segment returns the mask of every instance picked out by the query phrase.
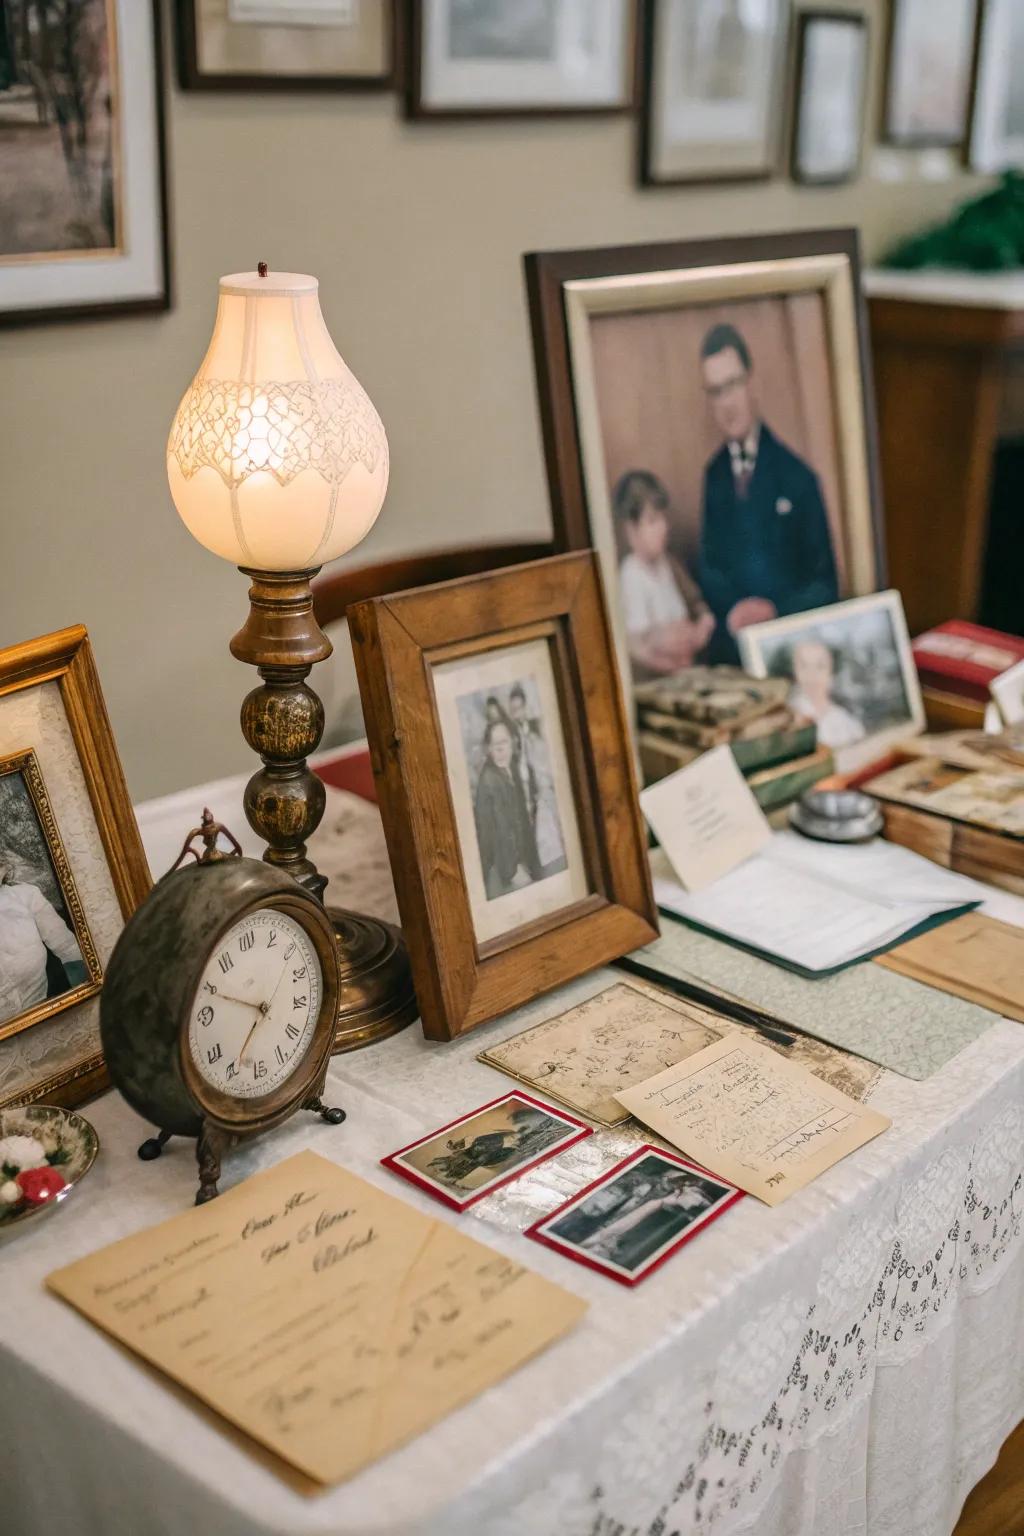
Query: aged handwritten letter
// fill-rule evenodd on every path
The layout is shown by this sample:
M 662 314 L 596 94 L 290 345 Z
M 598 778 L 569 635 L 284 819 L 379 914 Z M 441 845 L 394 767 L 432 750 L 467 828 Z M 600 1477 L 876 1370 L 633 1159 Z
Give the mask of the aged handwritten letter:
M 419 1211 L 312 1152 L 304 1152 L 242 1183 L 216 1200 L 116 1243 L 47 1277 L 48 1286 L 93 1321 L 319 1484 L 336 1483 L 415 1436 L 568 1332 L 586 1310 L 585 1303 L 445 1223 Z
M 891 1125 L 886 1116 L 865 1107 L 760 1044 L 732 1034 L 647 1081 L 618 1093 L 619 1100 L 648 1126 L 695 1161 L 773 1206 Z

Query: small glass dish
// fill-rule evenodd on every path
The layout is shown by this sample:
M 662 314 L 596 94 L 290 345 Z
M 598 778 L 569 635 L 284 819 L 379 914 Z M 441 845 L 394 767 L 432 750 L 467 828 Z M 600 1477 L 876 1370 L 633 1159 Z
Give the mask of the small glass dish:
M 35 1218 L 39 1218 L 63 1203 L 90 1169 L 100 1148 L 97 1134 L 90 1122 L 71 1110 L 39 1103 L 0 1109 L 0 1241 L 24 1229 Z

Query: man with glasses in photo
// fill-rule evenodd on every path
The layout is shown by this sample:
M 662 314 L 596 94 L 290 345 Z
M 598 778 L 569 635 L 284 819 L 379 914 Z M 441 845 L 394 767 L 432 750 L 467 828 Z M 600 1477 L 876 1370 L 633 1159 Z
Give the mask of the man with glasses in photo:
M 739 659 L 736 636 L 745 626 L 838 601 L 837 571 L 819 477 L 804 460 L 778 439 L 759 415 L 752 385 L 753 363 L 746 341 L 734 325 L 717 324 L 706 334 L 701 349 L 703 380 L 714 422 L 724 440 L 705 470 L 700 560 L 700 587 L 718 622 L 708 650 L 708 661 L 736 664 Z

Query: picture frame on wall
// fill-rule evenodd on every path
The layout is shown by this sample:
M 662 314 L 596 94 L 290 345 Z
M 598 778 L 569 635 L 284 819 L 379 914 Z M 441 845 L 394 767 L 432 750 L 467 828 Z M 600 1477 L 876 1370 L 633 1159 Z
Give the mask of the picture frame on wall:
M 866 17 L 856 12 L 823 11 L 801 11 L 798 24 L 797 66 L 791 159 L 792 180 L 808 186 L 835 186 L 855 180 L 860 169 L 865 123 L 869 57 L 869 29 Z
M 176 0 L 179 76 L 183 90 L 292 91 L 350 91 L 387 89 L 395 84 L 394 0 Z
M 1007 170 L 1024 168 L 1024 9 L 1014 0 L 985 0 L 980 21 L 969 154 L 970 168 L 985 174 L 999 174 Z
M 634 105 L 638 0 L 488 0 L 403 0 L 408 53 L 406 72 L 406 112 L 412 118 L 442 118 L 624 112 Z
M 0 326 L 165 310 L 171 301 L 160 20 L 156 0 L 81 0 L 75 4 L 32 9 L 30 24 L 28 0 L 8 0 L 0 42 Z
M 844 230 L 530 254 L 525 259 L 542 428 L 557 547 L 598 550 L 624 692 L 695 666 L 739 663 L 738 635 L 745 625 L 875 591 L 885 581 L 884 537 L 868 334 L 856 231 Z
M 643 10 L 640 181 L 648 186 L 768 178 L 778 162 L 791 0 L 754 0 L 742 11 L 726 0 L 650 0 Z
M 890 10 L 884 103 L 883 138 L 897 147 L 961 147 L 968 137 L 972 77 L 976 40 L 979 0 L 894 0 Z
M 0 992 L 0 1106 L 38 1100 L 60 1105 L 77 1105 L 107 1085 L 100 1044 L 99 1007 L 105 967 L 125 922 L 151 888 L 149 871 L 106 711 L 87 633 L 80 625 L 0 651 L 0 920 L 6 945 Z
M 586 551 L 355 604 L 347 612 L 378 795 L 424 1031 L 429 1038 L 450 1039 L 655 938 L 658 931 L 628 731 L 595 555 Z

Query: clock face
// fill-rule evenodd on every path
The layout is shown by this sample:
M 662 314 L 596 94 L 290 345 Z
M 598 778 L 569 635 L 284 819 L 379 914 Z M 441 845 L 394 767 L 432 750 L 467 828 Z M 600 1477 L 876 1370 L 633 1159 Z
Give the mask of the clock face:
M 240 1099 L 262 1097 L 280 1087 L 303 1062 L 313 1042 L 323 994 L 320 964 L 312 942 L 298 921 L 278 911 L 261 910 L 244 917 L 224 935 L 209 958 L 191 1008 L 188 1040 L 190 1053 L 201 1079 L 222 1093 Z

